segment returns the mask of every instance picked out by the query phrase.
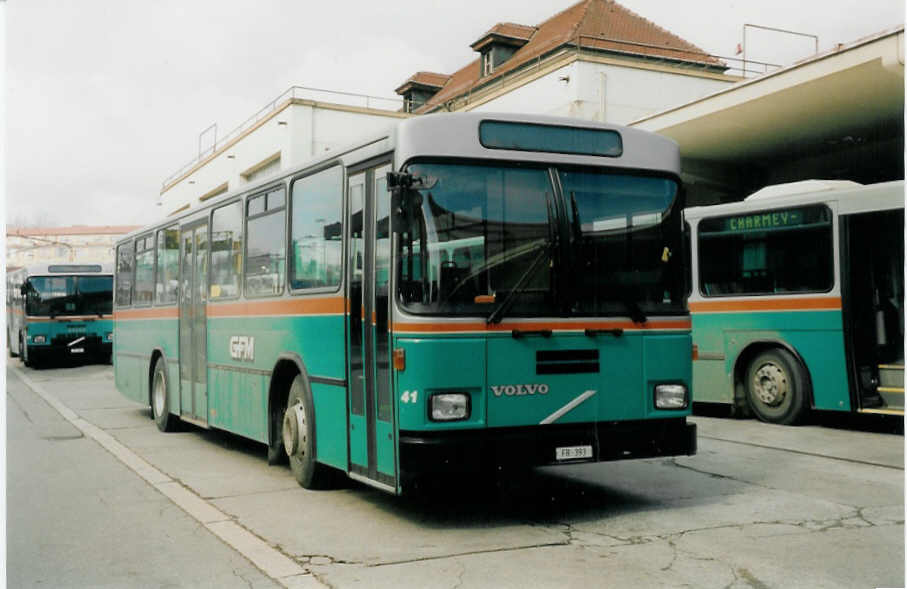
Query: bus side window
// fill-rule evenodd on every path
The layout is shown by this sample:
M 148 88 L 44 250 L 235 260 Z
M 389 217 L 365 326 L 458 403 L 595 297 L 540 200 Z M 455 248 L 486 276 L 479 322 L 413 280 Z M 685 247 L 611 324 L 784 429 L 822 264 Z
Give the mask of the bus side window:
M 153 296 L 154 268 L 154 260 L 155 252 L 153 235 L 149 235 L 135 240 L 135 272 L 133 302 L 136 305 L 146 306 L 151 305 Z
M 285 188 L 281 186 L 266 193 L 251 198 L 248 202 L 248 215 L 246 240 L 247 252 L 245 270 L 244 293 L 251 297 L 280 295 L 284 291 L 286 271 L 285 246 Z
M 116 282 L 116 303 L 118 307 L 130 306 L 132 295 L 134 256 L 133 244 L 131 241 L 122 244 L 117 247 Z
M 242 201 L 237 201 L 214 210 L 212 217 L 210 285 L 210 299 L 239 297 L 243 250 L 242 219 Z
M 177 303 L 179 272 L 179 243 L 178 230 L 175 226 L 170 228 L 162 229 L 157 232 L 156 280 L 155 293 L 155 304 L 161 304 Z
M 293 181 L 291 192 L 291 222 L 289 274 L 290 288 L 297 289 L 339 287 L 342 270 L 342 208 L 343 172 L 339 165 Z M 357 240 L 353 239 L 350 247 L 356 247 Z

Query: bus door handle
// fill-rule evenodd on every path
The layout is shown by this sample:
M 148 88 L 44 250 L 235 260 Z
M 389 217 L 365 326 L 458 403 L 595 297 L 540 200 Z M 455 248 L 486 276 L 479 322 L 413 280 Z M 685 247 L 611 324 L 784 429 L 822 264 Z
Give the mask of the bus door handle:
M 527 330 L 513 329 L 511 332 L 512 337 L 515 339 L 519 339 L 528 336 L 536 335 L 547 338 L 552 336 L 552 330 L 548 329 L 532 330 Z
M 600 334 L 607 335 L 611 335 L 616 338 L 622 336 L 624 331 L 622 328 L 615 328 L 611 329 L 585 329 L 585 335 L 589 337 L 595 337 Z

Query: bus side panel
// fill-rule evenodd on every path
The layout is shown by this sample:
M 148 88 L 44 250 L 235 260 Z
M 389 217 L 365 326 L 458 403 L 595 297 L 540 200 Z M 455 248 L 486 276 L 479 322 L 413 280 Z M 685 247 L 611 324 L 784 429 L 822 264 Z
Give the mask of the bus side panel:
M 116 388 L 125 396 L 143 404 L 149 403 L 149 376 L 151 368 L 150 363 L 153 350 L 157 348 L 162 349 L 168 361 L 169 404 L 172 412 L 178 413 L 178 373 L 175 369 L 178 365 L 176 323 L 176 319 L 135 319 L 115 321 L 114 346 L 114 367 Z
M 303 361 L 310 376 L 341 380 L 345 377 L 344 322 L 342 315 L 264 317 L 260 316 L 214 317 L 210 310 L 217 307 L 210 304 L 207 335 L 209 424 L 264 443 L 268 441 L 267 417 L 270 376 L 279 356 L 286 353 L 298 355 Z M 345 390 L 335 386 L 322 387 L 312 383 L 319 460 L 340 468 L 346 469 L 346 407 Z
M 733 384 L 727 368 L 728 363 L 725 350 L 724 323 L 715 320 L 716 316 L 711 314 L 701 314 L 691 313 L 693 336 L 693 342 L 698 348 L 698 359 L 693 360 L 693 401 L 701 402 L 732 403 L 734 397 Z
M 741 352 L 754 342 L 779 342 L 793 348 L 805 363 L 812 383 L 814 404 L 815 409 L 849 411 L 851 407 L 844 349 L 841 312 L 837 310 L 817 311 L 764 312 L 701 314 L 693 327 L 711 333 L 721 332 L 724 340 L 725 376 L 722 381 L 729 390 L 735 363 Z M 699 395 L 699 380 L 694 384 L 697 400 L 707 400 Z M 728 400 L 733 399 L 733 391 L 728 390 Z M 704 349 L 700 344 L 700 356 Z
M 346 424 L 347 415 L 346 402 L 346 388 L 320 383 L 311 383 L 313 402 L 316 415 L 316 444 L 318 461 L 345 471 L 347 470 L 347 447 Z
M 207 329 L 208 393 L 208 421 L 210 425 L 261 442 L 267 443 L 267 409 L 270 374 L 275 362 L 280 341 L 284 339 L 287 331 L 286 319 L 271 317 L 255 317 L 251 316 L 212 318 L 209 305 Z M 237 341 L 246 342 L 243 348 L 238 347 Z M 251 341 L 251 351 L 247 348 Z

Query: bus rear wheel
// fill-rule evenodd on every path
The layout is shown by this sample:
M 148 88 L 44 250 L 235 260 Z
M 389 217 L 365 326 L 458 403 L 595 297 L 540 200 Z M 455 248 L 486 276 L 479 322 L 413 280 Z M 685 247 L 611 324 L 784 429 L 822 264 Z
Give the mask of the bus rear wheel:
M 159 430 L 163 432 L 171 432 L 177 430 L 178 418 L 170 413 L 169 408 L 167 381 L 165 365 L 163 358 L 158 358 L 155 364 L 152 379 L 151 404 L 152 408 L 152 416 Z
M 762 421 L 783 425 L 792 425 L 801 420 L 805 413 L 808 396 L 808 383 L 805 370 L 795 357 L 786 350 L 778 348 L 761 352 L 751 361 L 747 369 L 744 384 L 749 405 L 756 417 Z
M 306 389 L 301 375 L 297 375 L 291 385 L 281 427 L 282 445 L 289 459 L 290 467 L 298 484 L 307 489 L 322 489 L 329 487 L 331 475 L 330 468 L 316 462 L 315 449 L 315 441 L 314 412 L 310 394 Z

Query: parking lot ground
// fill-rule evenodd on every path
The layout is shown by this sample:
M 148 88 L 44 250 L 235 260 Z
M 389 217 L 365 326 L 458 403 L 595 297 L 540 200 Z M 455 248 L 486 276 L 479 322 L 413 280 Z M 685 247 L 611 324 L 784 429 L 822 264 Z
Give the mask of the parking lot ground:
M 28 379 L 198 497 L 310 574 L 296 580 L 336 587 L 554 587 L 625 586 L 654 587 L 898 587 L 904 585 L 904 436 L 823 426 L 779 427 L 748 420 L 693 417 L 699 428 L 699 452 L 696 456 L 541 468 L 513 479 L 449 481 L 442 492 L 396 498 L 352 482 L 330 491 L 307 491 L 297 486 L 286 467 L 268 467 L 263 446 L 226 433 L 189 426 L 175 435 L 158 433 L 147 409 L 127 400 L 114 391 L 110 367 L 87 367 L 26 372 Z

